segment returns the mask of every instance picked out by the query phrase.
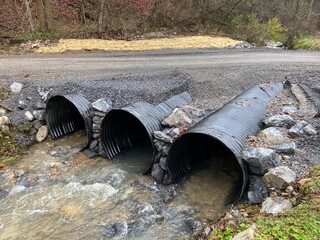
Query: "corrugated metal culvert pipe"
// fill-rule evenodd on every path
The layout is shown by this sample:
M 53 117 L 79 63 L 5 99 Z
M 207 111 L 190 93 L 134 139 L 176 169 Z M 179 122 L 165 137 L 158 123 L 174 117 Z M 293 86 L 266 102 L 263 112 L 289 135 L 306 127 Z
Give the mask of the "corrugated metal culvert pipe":
M 234 202 L 240 198 L 245 189 L 247 181 L 247 169 L 241 158 L 244 144 L 248 135 L 255 135 L 260 131 L 265 114 L 265 110 L 269 101 L 277 95 L 283 88 L 282 84 L 263 84 L 254 87 L 242 93 L 224 106 L 219 111 L 213 113 L 191 128 L 176 141 L 173 144 L 169 152 L 168 159 L 168 169 L 173 181 L 177 181 L 181 177 L 190 173 L 202 163 L 211 162 L 213 168 L 221 168 L 222 171 L 234 177 L 234 183 L 233 190 L 229 197 L 229 204 Z M 221 186 L 212 186 L 218 188 Z
M 131 152 L 135 149 L 135 153 L 134 156 L 127 157 L 126 160 L 136 158 L 140 165 L 135 167 L 137 172 L 142 173 L 146 173 L 151 167 L 155 153 L 153 139 L 153 132 L 162 129 L 161 123 L 163 119 L 172 113 L 173 109 L 178 106 L 190 103 L 192 99 L 189 93 L 184 92 L 172 97 L 156 106 L 145 102 L 137 102 L 118 109 L 111 110 L 105 117 L 102 122 L 101 129 L 101 139 L 102 145 L 106 154 L 109 159 L 112 159 L 116 156 Z
M 85 129 L 87 134 L 89 144 L 92 139 L 92 120 L 90 116 L 90 102 L 80 94 L 74 93 L 75 94 L 58 95 L 51 97 L 48 101 L 46 105 L 46 120 L 52 139 L 56 139 L 68 135 L 81 129 Z

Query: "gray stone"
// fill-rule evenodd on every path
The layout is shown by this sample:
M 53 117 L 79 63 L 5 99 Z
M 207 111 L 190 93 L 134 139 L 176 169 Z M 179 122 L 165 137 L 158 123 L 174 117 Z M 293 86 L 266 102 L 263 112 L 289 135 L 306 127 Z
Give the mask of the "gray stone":
M 94 149 L 98 144 L 98 140 L 94 139 L 96 140 L 93 140 L 90 144 L 90 149 Z
M 93 136 L 94 140 L 95 139 L 99 138 L 101 134 L 100 135 L 100 131 L 99 133 L 94 133 Z
M 126 222 L 124 220 L 123 222 L 115 223 L 113 226 L 113 227 L 115 230 L 115 234 L 116 238 L 126 238 L 126 237 L 128 233 L 128 226 Z
M 41 126 L 38 131 L 36 135 L 36 138 L 37 142 L 41 142 L 45 140 L 48 135 L 48 130 L 47 126 Z
M 102 144 L 102 142 L 99 142 L 99 155 L 103 157 L 107 157 L 107 155 Z
M 15 82 L 14 83 L 10 85 L 10 88 L 13 94 L 14 92 L 15 94 L 20 93 L 23 87 L 23 84 Z
M 191 114 L 197 117 L 201 117 L 205 115 L 206 113 L 207 112 L 203 109 L 199 109 L 196 108 L 192 109 L 191 110 Z
M 101 129 L 101 125 L 99 124 L 94 123 L 93 126 L 93 130 L 100 130 Z
M 6 197 L 8 194 L 8 192 L 0 188 L 0 199 Z
M 102 229 L 102 233 L 101 234 L 103 237 L 110 238 L 114 237 L 116 234 L 116 230 L 114 226 L 110 224 L 106 224 L 101 226 Z
M 243 152 L 243 160 L 248 164 L 249 168 L 252 173 L 262 175 L 266 173 L 269 169 L 280 165 L 280 161 L 278 155 L 274 150 L 265 148 L 255 148 L 251 147 L 249 148 Z
M 247 194 L 247 196 L 249 203 L 257 204 L 258 203 L 262 203 L 263 199 L 268 196 L 268 191 L 262 179 L 263 176 L 259 175 L 251 175 L 250 177 L 249 186 Z
M 268 141 L 275 142 L 279 142 L 284 140 L 284 138 L 283 133 L 276 128 L 274 127 L 270 127 L 268 128 L 267 128 L 262 131 L 261 131 L 260 135 L 259 135 L 261 139 Z
M 169 136 L 164 133 L 165 132 L 159 131 L 155 131 L 153 134 L 156 139 L 161 140 L 168 143 L 173 143 L 173 139 Z
M 180 129 L 178 128 L 173 128 L 168 132 L 170 133 L 168 133 L 170 137 L 175 138 L 180 135 Z
M 282 108 L 282 112 L 287 114 L 291 114 L 296 112 L 299 110 L 294 106 L 283 106 Z
M 35 110 L 34 112 L 33 110 L 33 115 L 36 119 L 41 121 L 45 120 L 46 114 L 45 115 L 45 110 Z
M 165 144 L 167 145 L 164 145 L 160 151 L 162 155 L 167 156 L 169 152 L 171 145 L 169 144 Z
M 174 179 L 169 173 L 165 173 L 163 179 L 163 184 L 168 185 L 174 183 Z
M 25 173 L 25 171 L 21 169 L 17 170 L 15 170 L 14 173 L 14 178 L 21 178 Z
M 44 102 L 40 101 L 36 101 L 36 102 L 32 104 L 32 107 L 36 110 L 38 110 L 45 109 L 45 105 Z
M 101 112 L 97 111 L 93 111 L 93 115 L 96 116 L 103 117 L 101 118 L 105 117 L 106 113 Z
M 295 152 L 296 146 L 295 142 L 287 142 L 289 143 L 284 143 L 275 148 L 275 151 L 280 154 L 284 153 L 289 154 L 293 154 Z
M 100 99 L 99 99 L 93 103 L 92 104 L 93 109 L 97 110 L 101 112 L 106 113 L 112 108 L 112 104 L 111 100 L 104 98 Z
M 303 134 L 308 136 L 317 135 L 317 130 L 310 124 L 309 124 L 302 129 Z
M 27 107 L 27 103 L 26 105 L 25 101 L 20 100 L 18 103 L 18 108 L 22 110 L 26 108 Z
M 160 152 L 162 149 L 164 145 L 164 142 L 160 141 L 156 139 L 154 139 L 158 141 L 154 141 L 154 145 L 158 152 Z
M 143 185 L 143 186 L 151 191 L 155 192 L 159 192 L 160 190 L 160 189 L 156 182 L 148 182 Z
M 39 130 L 41 126 L 45 125 L 41 122 L 43 121 L 37 120 L 36 120 L 32 122 L 32 126 L 36 129 Z
M 265 120 L 265 124 L 269 127 L 284 127 L 288 128 L 292 127 L 295 123 L 295 122 L 291 116 L 287 115 L 282 115 L 278 114 L 280 115 L 275 115 Z
M 187 114 L 180 110 L 175 110 L 173 113 L 163 120 L 162 124 L 168 126 L 172 127 L 183 126 L 192 124 L 192 119 L 190 119 L 187 115 Z
M 286 189 L 287 187 L 288 186 L 294 183 L 296 179 L 296 173 L 288 167 L 286 166 L 278 166 L 278 167 L 271 169 L 264 175 L 263 180 L 265 184 L 268 188 L 282 189 Z
M 297 137 L 301 137 L 303 133 L 303 128 L 307 126 L 309 124 L 305 121 L 301 121 L 299 122 L 289 129 L 288 134 L 292 137 L 296 138 Z
M 29 111 L 25 112 L 25 114 L 26 120 L 31 121 L 33 121 L 35 118 L 31 112 Z
M 261 208 L 260 212 L 265 212 L 271 214 L 277 214 L 293 207 L 291 200 L 286 199 L 282 197 L 268 197 L 262 204 L 262 208 Z
M 159 163 L 160 166 L 163 170 L 168 171 L 167 157 L 164 157 L 164 156 L 160 158 Z
M 97 124 L 101 125 L 103 118 L 102 118 L 98 116 L 94 116 L 93 118 L 93 122 Z
M 39 86 L 37 90 L 43 101 L 46 102 L 48 100 L 49 96 L 49 91 L 46 91 L 45 88 Z
M 159 164 L 153 164 L 152 171 L 151 170 L 151 175 L 155 180 L 158 183 L 162 183 L 164 172 L 164 171 L 160 166 Z

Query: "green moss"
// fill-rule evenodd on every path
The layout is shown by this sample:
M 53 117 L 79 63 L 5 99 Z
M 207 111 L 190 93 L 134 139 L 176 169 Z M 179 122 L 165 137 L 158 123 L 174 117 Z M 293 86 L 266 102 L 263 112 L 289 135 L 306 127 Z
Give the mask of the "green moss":
M 0 151 L 1 155 L 5 157 L 7 156 L 11 156 L 17 153 L 18 149 L 18 145 L 15 138 L 14 132 L 10 131 L 0 131 Z

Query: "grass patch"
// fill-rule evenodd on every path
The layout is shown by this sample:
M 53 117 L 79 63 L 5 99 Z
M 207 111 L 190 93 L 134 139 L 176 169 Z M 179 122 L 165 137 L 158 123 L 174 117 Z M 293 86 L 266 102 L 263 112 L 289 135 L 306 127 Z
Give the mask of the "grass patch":
M 11 92 L 9 89 L 10 88 L 4 87 L 0 87 L 0 101 L 1 101 L 9 97 Z
M 303 37 L 297 40 L 294 44 L 293 48 L 297 50 L 301 49 L 308 50 L 320 50 L 320 38 L 313 37 L 309 36 L 305 37 Z
M 259 213 L 259 207 L 251 205 L 244 209 L 251 217 L 241 223 L 235 228 L 227 228 L 223 230 L 215 229 L 210 236 L 210 239 L 231 239 L 238 233 L 248 228 L 252 222 L 257 226 L 255 237 L 254 239 L 261 240 L 269 239 L 272 240 L 280 239 L 285 240 L 318 240 L 320 237 L 320 165 L 317 165 L 307 177 L 309 181 L 300 187 L 300 197 L 298 206 L 290 210 L 274 216 Z
M 0 152 L 3 157 L 8 157 L 17 154 L 18 150 L 19 149 L 18 144 L 15 138 L 15 133 L 12 131 L 11 130 L 5 131 L 0 130 Z

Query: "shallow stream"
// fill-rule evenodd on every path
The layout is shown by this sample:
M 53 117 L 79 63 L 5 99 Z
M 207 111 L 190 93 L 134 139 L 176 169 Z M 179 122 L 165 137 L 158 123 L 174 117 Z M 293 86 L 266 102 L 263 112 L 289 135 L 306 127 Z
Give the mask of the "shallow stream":
M 175 185 L 167 186 L 157 185 L 149 175 L 137 175 L 133 166 L 139 166 L 139 155 L 131 154 L 126 156 L 129 160 L 122 157 L 121 161 L 111 161 L 99 157 L 91 159 L 79 151 L 86 143 L 86 132 L 79 132 L 73 135 L 54 141 L 50 140 L 34 145 L 13 165 L 0 169 L 0 189 L 7 191 L 8 195 L 0 199 L 0 239 L 106 239 L 110 238 L 119 239 L 187 239 L 194 233 L 200 230 L 205 223 L 212 221 L 223 213 L 225 208 L 226 197 L 232 190 L 234 182 L 234 177 L 219 171 L 216 167 L 208 166 Z

